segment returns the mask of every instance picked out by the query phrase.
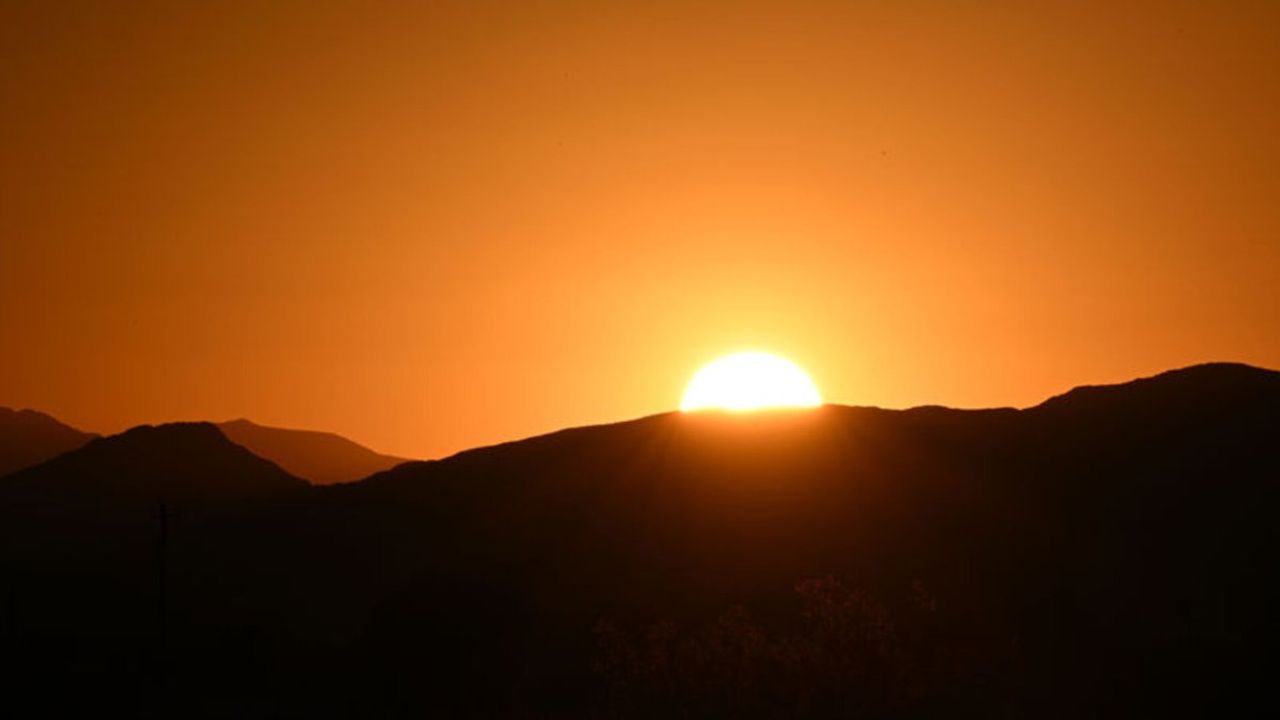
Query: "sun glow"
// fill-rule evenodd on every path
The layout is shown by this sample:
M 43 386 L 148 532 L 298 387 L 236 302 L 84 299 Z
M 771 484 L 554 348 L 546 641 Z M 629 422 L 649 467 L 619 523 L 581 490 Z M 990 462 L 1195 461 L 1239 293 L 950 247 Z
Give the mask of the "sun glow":
M 685 412 L 707 409 L 718 409 L 738 412 L 770 408 L 819 406 L 822 401 L 817 389 L 808 375 L 794 363 L 777 356 L 761 352 L 740 352 L 720 358 L 701 368 L 689 382 L 679 408 Z

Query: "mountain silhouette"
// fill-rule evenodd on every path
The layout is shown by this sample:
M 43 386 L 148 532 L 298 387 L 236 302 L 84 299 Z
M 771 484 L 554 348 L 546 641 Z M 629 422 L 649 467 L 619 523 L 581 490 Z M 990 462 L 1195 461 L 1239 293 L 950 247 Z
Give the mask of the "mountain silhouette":
M 245 419 L 219 423 L 219 428 L 234 442 L 262 457 L 271 460 L 290 473 L 318 485 L 325 485 L 355 481 L 402 463 L 405 459 L 377 453 L 339 435 L 332 433 L 278 428 L 259 425 Z
M 303 488 L 279 471 L 278 493 L 204 511 L 198 506 L 173 521 L 163 653 L 156 648 L 152 534 L 102 528 L 116 508 L 103 505 L 91 530 L 7 521 L 0 574 L 8 583 L 16 644 L 5 669 L 17 686 L 76 703 L 56 689 L 69 678 L 134 711 L 156 714 L 148 698 L 120 690 L 159 682 L 179 698 L 199 698 L 204 715 L 239 716 L 270 708 L 285 716 L 445 715 L 927 717 L 941 714 L 1064 717 L 1277 710 L 1266 673 L 1276 638 L 1280 433 L 1280 372 L 1213 363 L 1114 386 L 1080 388 L 1025 410 L 880 409 L 836 406 L 752 415 L 668 413 L 616 424 L 573 429 L 390 469 L 357 483 Z M 49 477 L 76 476 L 58 490 L 62 503 L 88 505 L 88 477 L 111 484 L 135 466 L 85 454 L 109 438 L 1 482 L 47 485 Z M 246 453 L 203 481 L 261 461 Z M 145 490 L 183 479 L 166 464 Z M 190 445 L 171 454 L 199 464 L 206 447 Z M 30 514 L 0 497 L 7 516 Z
M 157 426 L 139 426 L 117 435 L 93 439 L 82 447 L 13 474 L 0 481 L 0 495 L 38 497 L 67 508 L 85 499 L 167 499 L 176 502 L 223 502 L 275 496 L 302 488 L 304 482 L 229 440 L 217 426 L 209 423 L 176 423 Z
M 78 448 L 98 436 L 82 432 L 61 422 L 50 416 L 30 409 L 17 411 L 7 408 L 0 407 L 0 476 L 37 464 L 68 451 Z

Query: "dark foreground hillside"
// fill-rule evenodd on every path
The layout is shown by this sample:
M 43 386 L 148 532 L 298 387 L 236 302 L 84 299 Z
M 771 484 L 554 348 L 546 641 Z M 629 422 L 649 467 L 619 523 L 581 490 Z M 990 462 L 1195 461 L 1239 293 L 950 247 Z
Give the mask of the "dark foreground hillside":
M 1280 374 L 1236 365 L 1208 365 L 1117 386 L 1078 389 L 1026 411 L 884 410 L 830 406 L 809 412 L 740 416 L 666 414 L 614 425 L 577 429 L 393 469 L 352 485 L 311 488 L 198 424 L 98 440 L 72 455 L 96 451 L 103 459 L 55 460 L 0 481 L 0 591 L 4 600 L 3 675 L 15 690 L 4 700 L 49 710 L 123 708 L 126 713 L 185 716 L 422 716 L 767 717 L 1119 716 L 1277 709 L 1265 675 L 1276 637 L 1277 480 L 1280 476 Z

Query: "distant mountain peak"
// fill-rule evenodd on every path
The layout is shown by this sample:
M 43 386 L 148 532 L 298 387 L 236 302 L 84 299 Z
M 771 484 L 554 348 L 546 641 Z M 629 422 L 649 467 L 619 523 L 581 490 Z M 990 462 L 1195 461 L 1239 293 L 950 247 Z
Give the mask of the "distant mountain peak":
M 218 424 L 219 428 L 234 442 L 265 458 L 270 459 L 292 474 L 315 484 L 324 485 L 356 481 L 404 462 L 403 458 L 380 454 L 340 435 L 328 432 L 280 428 L 262 425 L 245 418 L 240 418 Z
M 155 425 L 145 424 L 132 427 L 117 435 L 100 438 L 98 442 L 111 442 L 120 443 L 128 441 L 149 441 L 153 439 L 175 440 L 190 443 L 207 443 L 214 446 L 226 445 L 227 437 L 213 423 L 198 421 L 180 421 Z
M 1088 385 L 1080 387 L 1105 387 L 1157 381 L 1205 381 L 1238 380 L 1264 378 L 1280 378 L 1280 372 L 1238 362 L 1222 361 L 1212 361 L 1163 371 L 1154 375 L 1138 378 L 1129 381 L 1107 385 L 1090 386 Z
M 48 414 L 30 409 L 16 410 L 0 406 L 0 476 L 37 464 L 82 446 L 97 436 L 91 433 L 86 433 L 63 423 Z
M 1152 402 L 1213 404 L 1216 398 L 1221 399 L 1224 393 L 1233 396 L 1255 394 L 1260 386 L 1280 386 L 1280 372 L 1235 362 L 1208 362 L 1162 372 L 1155 375 L 1113 384 L 1083 385 L 1051 398 L 1030 409 L 1037 410 L 1048 410 L 1082 403 L 1103 402 L 1109 399 L 1130 398 L 1137 394 Z

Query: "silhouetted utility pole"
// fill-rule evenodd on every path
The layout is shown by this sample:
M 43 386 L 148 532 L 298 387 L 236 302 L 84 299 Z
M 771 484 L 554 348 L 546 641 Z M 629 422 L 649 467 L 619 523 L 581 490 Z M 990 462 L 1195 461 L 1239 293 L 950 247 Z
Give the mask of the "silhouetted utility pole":
M 11 586 L 6 594 L 5 603 L 5 635 L 7 640 L 16 642 L 17 633 L 16 590 Z
M 175 515 L 168 511 L 165 501 L 160 498 L 158 511 L 156 518 L 159 523 L 158 552 L 157 559 L 157 596 L 158 648 L 162 656 L 167 646 L 167 612 L 168 600 L 167 596 L 168 574 L 168 521 Z

